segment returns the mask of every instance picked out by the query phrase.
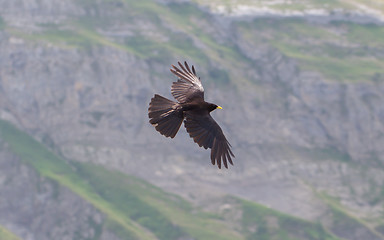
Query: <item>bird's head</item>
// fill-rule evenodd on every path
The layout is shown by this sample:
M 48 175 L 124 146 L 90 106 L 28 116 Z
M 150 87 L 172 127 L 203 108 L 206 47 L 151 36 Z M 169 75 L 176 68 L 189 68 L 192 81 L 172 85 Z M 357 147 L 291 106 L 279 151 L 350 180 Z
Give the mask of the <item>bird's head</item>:
M 222 107 L 215 104 L 210 104 L 209 109 L 210 112 L 216 109 L 222 109 Z

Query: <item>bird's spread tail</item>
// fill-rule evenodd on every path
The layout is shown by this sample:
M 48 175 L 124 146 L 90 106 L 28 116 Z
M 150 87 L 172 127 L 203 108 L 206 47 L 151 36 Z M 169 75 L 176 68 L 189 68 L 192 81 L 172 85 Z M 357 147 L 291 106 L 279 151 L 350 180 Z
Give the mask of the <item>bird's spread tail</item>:
M 174 138 L 178 131 L 182 123 L 183 119 L 183 112 L 179 103 L 170 100 L 159 95 L 155 94 L 155 95 L 151 100 L 148 111 L 148 115 L 150 119 L 150 123 L 155 126 L 156 130 L 160 132 L 163 136 Z

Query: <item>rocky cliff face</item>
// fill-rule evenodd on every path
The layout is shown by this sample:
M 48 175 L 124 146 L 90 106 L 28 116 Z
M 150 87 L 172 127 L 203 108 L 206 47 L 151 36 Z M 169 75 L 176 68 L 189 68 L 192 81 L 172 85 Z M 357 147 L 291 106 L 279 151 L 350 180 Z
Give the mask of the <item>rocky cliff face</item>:
M 214 16 L 190 4 L 148 2 L 146 6 L 126 1 L 103 2 L 71 1 L 25 1 L 16 2 L 0 1 L 0 14 L 6 26 L 0 33 L 0 117 L 14 123 L 62 156 L 78 161 L 95 163 L 141 177 L 161 187 L 186 197 L 208 208 L 207 199 L 226 194 L 232 194 L 265 204 L 281 211 L 311 220 L 327 221 L 326 213 L 330 204 L 317 194 L 325 192 L 338 199 L 340 205 L 357 218 L 379 219 L 383 207 L 384 119 L 384 88 L 383 73 L 374 68 L 382 59 L 383 45 L 368 46 L 349 39 L 347 25 L 297 23 L 310 28 L 322 28 L 341 42 L 321 38 L 309 40 L 314 50 L 318 46 L 320 56 L 324 46 L 330 46 L 350 52 L 374 46 L 374 53 L 363 56 L 363 61 L 374 59 L 372 70 L 368 67 L 366 78 L 355 80 L 335 80 L 320 69 L 308 67 L 301 56 L 305 50 L 285 52 L 280 43 L 291 43 L 293 38 L 269 39 L 276 20 L 261 22 L 270 28 L 258 29 L 258 20 L 248 20 L 248 30 L 244 32 L 243 20 Z M 170 65 L 185 59 L 194 64 L 205 86 L 207 100 L 218 103 L 225 109 L 213 113 L 233 146 L 236 155 L 235 166 L 228 171 L 219 171 L 209 163 L 209 153 L 196 147 L 182 128 L 174 141 L 163 138 L 148 124 L 147 113 L 148 103 L 154 92 L 170 97 L 170 85 L 174 79 L 168 69 Z M 45 183 L 47 189 L 44 195 L 53 195 L 51 183 Z M 89 216 L 97 216 L 96 210 L 88 209 Z M 72 201 L 68 193 L 63 190 L 62 197 Z M 171 18 L 181 13 L 183 20 Z M 307 38 L 297 44 L 307 44 Z
M 34 171 L 28 166 L 22 163 L 18 157 L 11 152 L 5 143 L 1 140 L 0 145 L 0 164 L 1 168 L 0 191 L 0 195 L 3 200 L 0 204 L 1 217 L 0 218 L 0 224 L 15 234 L 22 239 L 112 239 L 120 239 L 104 228 L 105 216 L 77 195 L 55 182 L 41 176 Z

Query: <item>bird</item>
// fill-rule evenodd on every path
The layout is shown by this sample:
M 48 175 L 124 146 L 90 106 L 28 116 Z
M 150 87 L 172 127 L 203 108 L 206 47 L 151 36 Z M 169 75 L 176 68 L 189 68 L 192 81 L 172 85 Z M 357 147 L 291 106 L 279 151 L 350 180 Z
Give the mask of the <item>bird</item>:
M 179 68 L 172 64 L 171 72 L 178 77 L 177 81 L 172 83 L 171 90 L 171 94 L 176 100 L 175 102 L 157 94 L 150 100 L 148 111 L 149 123 L 153 125 L 158 132 L 166 137 L 174 138 L 179 130 L 183 121 L 186 129 L 189 135 L 199 147 L 210 148 L 211 150 L 210 158 L 213 165 L 217 164 L 218 168 L 221 169 L 221 162 L 228 169 L 228 162 L 233 165 L 232 157 L 235 157 L 231 149 L 231 146 L 217 122 L 212 117 L 210 113 L 216 109 L 222 109 L 222 107 L 204 100 L 204 90 L 200 78 L 196 74 L 194 66 L 190 68 L 186 60 L 183 67 L 182 63 L 178 62 Z

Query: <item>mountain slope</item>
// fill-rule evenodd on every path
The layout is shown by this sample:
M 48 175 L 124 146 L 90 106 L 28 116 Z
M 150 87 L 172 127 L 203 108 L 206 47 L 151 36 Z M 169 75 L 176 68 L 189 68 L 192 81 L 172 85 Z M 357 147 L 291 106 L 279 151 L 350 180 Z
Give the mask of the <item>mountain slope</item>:
M 311 17 L 318 20 L 324 17 L 329 17 L 332 19 L 346 19 L 351 21 L 364 22 L 379 22 L 384 20 L 384 5 L 382 1 L 378 0 L 369 1 L 361 0 L 345 0 L 327 1 L 307 0 L 298 2 L 284 1 L 251 1 L 247 0 L 237 1 L 232 1 L 216 0 L 212 1 L 200 0 L 194 0 L 198 3 L 209 7 L 212 12 L 233 16 L 264 16 L 268 15 L 283 16 L 288 16 Z
M 8 120 L 65 158 L 76 161 L 71 166 L 78 170 L 77 162 L 95 164 L 141 178 L 165 190 L 181 196 L 199 207 L 216 210 L 215 201 L 228 194 L 263 204 L 279 211 L 314 222 L 321 222 L 328 231 L 347 239 L 361 238 L 360 232 L 371 238 L 382 238 L 383 187 L 384 183 L 383 164 L 384 124 L 383 37 L 383 25 L 374 21 L 362 22 L 353 14 L 346 18 L 337 19 L 325 14 L 320 21 L 314 21 L 304 10 L 301 17 L 291 17 L 278 12 L 272 16 L 230 17 L 213 13 L 192 3 L 173 1 L 68 1 L 49 1 L 19 0 L 15 1 L 0 1 L 0 118 Z M 209 164 L 209 152 L 195 147 L 183 128 L 172 142 L 157 134 L 148 123 L 147 112 L 148 102 L 155 92 L 170 97 L 169 88 L 173 78 L 168 68 L 180 60 L 187 60 L 195 66 L 207 92 L 207 100 L 220 104 L 225 109 L 213 113 L 234 147 L 236 158 L 235 166 L 228 171 L 218 171 Z M 134 234 L 147 238 L 158 236 L 120 214 L 105 210 L 105 218 L 112 216 Z M 75 187 L 73 182 L 52 173 L 66 187 L 73 186 L 77 194 L 93 204 L 98 211 L 109 203 L 105 200 L 86 197 L 92 189 Z M 363 231 L 345 231 L 346 226 L 361 226 Z M 329 2 L 330 9 L 339 8 L 341 1 Z M 346 224 L 338 224 L 338 219 L 349 219 Z M 188 234 L 188 229 L 180 234 Z
M 56 185 L 56 198 L 60 198 L 62 186 L 67 188 L 97 210 L 104 216 L 102 223 L 90 222 L 94 230 L 86 239 L 101 239 L 105 231 L 109 231 L 122 239 L 244 239 L 243 233 L 248 240 L 262 232 L 264 237 L 278 238 L 282 236 L 290 236 L 296 239 L 337 239 L 324 230 L 321 225 L 312 223 L 285 215 L 256 204 L 231 197 L 221 200 L 228 203 L 217 203 L 225 206 L 226 213 L 222 214 L 205 212 L 193 207 L 189 203 L 177 196 L 168 194 L 157 188 L 141 180 L 91 164 L 85 164 L 65 161 L 25 134 L 21 132 L 5 121 L 0 121 L 0 136 L 2 140 L 2 149 L 9 147 L 12 152 L 19 156 L 24 164 L 33 168 L 40 176 Z M 228 222 L 224 216 L 230 212 L 238 212 L 235 222 Z M 9 224 L 11 223 L 2 217 L 1 221 Z M 80 229 L 75 229 L 72 239 Z M 1 231 L 6 235 L 12 236 L 6 231 Z M 16 232 L 23 235 L 32 233 Z M 41 239 L 48 237 L 40 234 Z M 47 201 L 54 201 L 54 199 L 47 199 Z M 79 236 L 84 237 L 80 231 Z
M 6 229 L 4 227 L 0 226 L 0 238 L 6 240 L 18 240 L 20 239 Z

